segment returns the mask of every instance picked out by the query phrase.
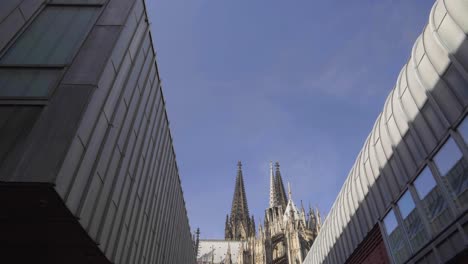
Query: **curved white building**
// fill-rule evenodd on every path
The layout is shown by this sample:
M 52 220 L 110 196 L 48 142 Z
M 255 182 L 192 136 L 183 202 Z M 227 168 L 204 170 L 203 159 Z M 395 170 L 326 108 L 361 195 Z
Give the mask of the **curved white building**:
M 323 225 L 321 232 L 310 250 L 305 262 L 309 264 L 328 263 L 444 263 L 450 261 L 454 263 L 467 263 L 468 233 L 468 203 L 468 121 L 466 117 L 468 102 L 468 0 L 438 0 L 431 11 L 428 23 L 414 45 L 410 59 L 401 71 L 394 88 L 390 93 L 376 122 L 356 160 Z

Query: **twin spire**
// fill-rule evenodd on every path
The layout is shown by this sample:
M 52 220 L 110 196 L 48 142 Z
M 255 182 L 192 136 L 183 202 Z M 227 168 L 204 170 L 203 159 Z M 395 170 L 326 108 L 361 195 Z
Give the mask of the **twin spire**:
M 270 162 L 270 187 L 269 200 L 269 204 L 270 208 L 274 207 L 279 206 L 278 199 L 278 193 L 276 189 L 276 180 L 273 171 L 273 165 L 271 161 Z
M 273 173 L 273 164 L 274 163 L 270 162 L 270 202 L 269 204 L 270 208 L 274 207 L 279 206 L 283 207 L 283 211 L 285 209 L 287 204 L 287 200 L 283 182 L 280 171 L 280 167 L 279 162 L 275 162 L 275 173 Z
M 255 224 L 253 220 L 253 215 L 250 219 L 249 213 L 243 178 L 242 171 L 242 165 L 240 160 L 237 165 L 238 166 L 234 192 L 231 211 L 231 215 L 226 215 L 225 234 L 225 240 L 244 240 L 250 237 L 255 235 Z
M 234 218 L 241 219 L 245 217 L 249 218 L 249 213 L 246 196 L 242 172 L 242 164 L 239 160 L 237 166 L 238 166 L 236 179 L 234 195 L 232 205 L 231 214 L 231 218 Z
M 233 198 L 232 203 L 231 214 L 226 216 L 225 231 L 225 239 L 230 240 L 244 240 L 251 236 L 255 236 L 255 225 L 254 218 L 249 216 L 249 213 L 244 183 L 242 171 L 242 163 L 239 161 L 237 165 L 237 173 Z M 284 186 L 280 171 L 279 161 L 274 164 L 270 161 L 270 189 L 269 206 L 270 208 L 277 207 L 282 207 L 283 211 L 285 210 L 288 203 Z
M 239 241 L 246 240 L 251 237 L 256 237 L 256 232 L 255 223 L 253 215 L 249 217 L 249 213 L 242 171 L 242 164 L 239 160 L 237 164 L 237 172 L 235 184 L 235 188 L 232 202 L 232 206 L 230 215 L 226 215 L 225 230 L 225 239 Z M 279 162 L 274 163 L 270 162 L 270 176 L 269 208 L 274 208 L 281 207 L 285 215 L 292 215 L 294 219 L 300 217 L 308 228 L 314 232 L 317 233 L 321 225 L 321 218 L 318 209 L 315 213 L 309 206 L 309 213 L 307 219 L 305 210 L 302 205 L 302 211 L 299 213 L 292 200 L 290 186 L 288 183 L 288 190 L 289 196 L 287 198 L 281 174 Z

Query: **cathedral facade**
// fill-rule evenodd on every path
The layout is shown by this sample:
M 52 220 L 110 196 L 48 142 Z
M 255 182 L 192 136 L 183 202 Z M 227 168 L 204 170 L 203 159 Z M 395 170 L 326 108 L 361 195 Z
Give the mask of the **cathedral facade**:
M 309 207 L 307 214 L 301 202 L 300 211 L 296 206 L 292 198 L 290 186 L 288 184 L 288 197 L 286 194 L 278 162 L 273 166 L 270 162 L 270 181 L 269 206 L 265 211 L 264 222 L 258 226 L 258 232 L 256 232 L 254 217 L 249 214 L 243 179 L 241 163 L 239 162 L 232 205 L 231 214 L 226 216 L 225 231 L 225 239 L 228 240 L 242 241 L 235 261 L 239 264 L 301 264 L 306 256 L 320 229 L 321 223 L 319 212 Z M 229 257 L 229 261 L 224 263 L 235 263 Z

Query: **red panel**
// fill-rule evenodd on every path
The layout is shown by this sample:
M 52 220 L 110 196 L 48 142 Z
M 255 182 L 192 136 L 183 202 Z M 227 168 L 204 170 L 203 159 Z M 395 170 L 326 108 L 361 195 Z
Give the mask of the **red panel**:
M 345 263 L 354 264 L 390 264 L 389 258 L 387 253 L 383 239 L 379 229 L 377 225 L 368 233 L 366 238 L 362 241 L 353 253 L 348 259 Z

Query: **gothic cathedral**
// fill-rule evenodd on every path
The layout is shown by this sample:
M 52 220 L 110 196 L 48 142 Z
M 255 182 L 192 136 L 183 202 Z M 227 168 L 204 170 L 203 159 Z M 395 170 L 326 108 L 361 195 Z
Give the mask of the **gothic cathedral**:
M 270 182 L 269 205 L 265 212 L 265 216 L 263 225 L 260 223 L 257 234 L 253 215 L 249 217 L 249 213 L 243 179 L 241 162 L 239 162 L 232 205 L 231 214 L 226 216 L 225 231 L 225 239 L 229 240 L 242 241 L 237 257 L 237 264 L 301 264 L 306 256 L 320 229 L 321 223 L 321 219 L 318 210 L 309 209 L 307 215 L 301 202 L 301 211 L 297 208 L 291 197 L 291 190 L 288 184 L 288 197 L 287 197 L 280 171 L 280 167 L 277 161 L 273 170 L 273 163 L 270 163 Z M 229 257 L 228 264 L 231 260 Z

